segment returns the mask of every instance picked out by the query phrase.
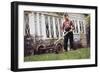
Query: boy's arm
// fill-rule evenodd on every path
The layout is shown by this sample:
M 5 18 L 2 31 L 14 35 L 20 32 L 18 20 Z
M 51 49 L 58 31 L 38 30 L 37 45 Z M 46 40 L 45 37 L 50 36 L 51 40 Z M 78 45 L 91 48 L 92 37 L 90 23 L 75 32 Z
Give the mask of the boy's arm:
M 64 26 L 65 28 L 64 23 L 63 21 L 63 23 L 62 27 L 62 31 L 64 31 Z
M 72 32 L 75 28 L 75 27 L 72 21 L 70 22 L 71 26 L 71 30 Z

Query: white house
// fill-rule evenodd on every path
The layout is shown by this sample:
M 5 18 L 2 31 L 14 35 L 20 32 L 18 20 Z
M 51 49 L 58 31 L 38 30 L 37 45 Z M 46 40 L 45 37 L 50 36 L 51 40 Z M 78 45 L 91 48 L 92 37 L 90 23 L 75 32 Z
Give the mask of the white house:
M 25 24 L 24 26 L 26 30 L 28 29 L 30 30 L 30 34 L 35 38 L 36 37 L 38 37 L 38 39 L 44 39 L 42 40 L 49 39 L 57 39 L 63 36 L 63 31 L 62 33 L 61 28 L 63 24 L 63 19 L 64 21 L 63 17 L 63 13 L 59 14 L 60 13 L 50 12 L 37 12 L 33 11 L 27 12 L 28 11 L 24 12 L 25 16 L 24 14 L 25 22 L 24 20 Z M 83 42 L 81 42 L 85 47 L 86 43 L 86 25 L 85 16 L 84 14 L 76 13 L 68 13 L 70 19 L 73 23 L 75 27 L 74 34 L 74 41 L 79 41 L 79 40 Z M 26 28 L 26 25 L 29 24 L 29 28 Z M 26 34 L 25 31 L 24 34 Z

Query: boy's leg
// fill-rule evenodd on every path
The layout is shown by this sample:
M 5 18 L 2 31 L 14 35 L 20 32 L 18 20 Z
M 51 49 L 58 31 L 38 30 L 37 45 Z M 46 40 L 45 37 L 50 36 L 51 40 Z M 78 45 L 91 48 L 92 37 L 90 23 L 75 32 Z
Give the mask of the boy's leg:
M 68 34 L 64 36 L 64 50 L 67 51 L 69 50 L 67 48 L 68 44 Z
M 73 44 L 73 32 L 71 32 L 69 33 L 70 45 L 70 49 L 74 49 Z

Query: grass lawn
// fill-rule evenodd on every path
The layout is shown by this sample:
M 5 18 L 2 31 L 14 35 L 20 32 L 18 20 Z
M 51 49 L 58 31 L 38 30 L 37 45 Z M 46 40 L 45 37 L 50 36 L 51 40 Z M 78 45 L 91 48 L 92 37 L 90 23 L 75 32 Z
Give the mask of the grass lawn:
M 65 52 L 57 54 L 52 53 L 46 54 L 37 55 L 29 56 L 25 57 L 24 60 L 25 62 L 32 61 L 41 61 L 54 60 L 64 60 L 69 59 L 67 60 L 72 59 L 86 59 L 90 58 L 90 49 L 88 48 L 81 48 L 79 49 L 67 52 Z

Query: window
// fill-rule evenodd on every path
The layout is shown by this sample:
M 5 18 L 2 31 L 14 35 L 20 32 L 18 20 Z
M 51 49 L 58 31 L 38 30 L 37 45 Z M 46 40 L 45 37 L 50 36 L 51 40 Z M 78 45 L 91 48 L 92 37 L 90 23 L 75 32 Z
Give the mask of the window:
M 29 19 L 28 14 L 25 14 L 24 19 L 25 17 L 25 24 L 28 24 L 29 23 Z
M 82 20 L 82 31 L 84 34 L 84 25 Z
M 77 20 L 75 21 L 76 25 L 76 33 L 80 32 L 78 31 L 78 27 Z
M 84 33 L 84 26 L 83 21 L 79 21 L 80 29 L 81 32 Z
M 49 32 L 49 28 L 48 17 L 49 16 L 45 15 L 45 19 L 46 31 L 46 36 L 49 38 L 50 37 Z
M 50 19 L 50 23 L 51 33 L 51 37 L 54 38 L 54 34 L 53 25 L 53 19 L 51 15 Z
M 57 17 L 56 19 L 55 17 L 55 22 L 56 32 L 56 36 L 59 37 L 58 25 Z
M 76 25 L 74 20 L 72 20 L 72 24 L 73 23 L 75 29 L 74 30 L 74 34 L 76 31 Z
M 61 27 L 62 23 L 60 18 L 59 17 L 59 21 L 60 31 L 60 36 L 64 35 L 63 34 L 62 30 L 61 32 Z
M 35 30 L 35 35 L 37 35 L 37 15 L 38 14 L 34 13 L 34 18 Z
M 80 22 L 79 20 L 80 31 L 81 33 L 82 29 L 81 20 Z
M 39 13 L 39 20 L 40 32 L 40 36 L 42 36 L 42 31 L 41 20 L 41 13 Z
M 28 14 L 25 14 L 24 16 L 25 20 L 24 18 L 25 22 L 25 35 L 29 35 L 30 33 L 29 23 L 29 19 Z

